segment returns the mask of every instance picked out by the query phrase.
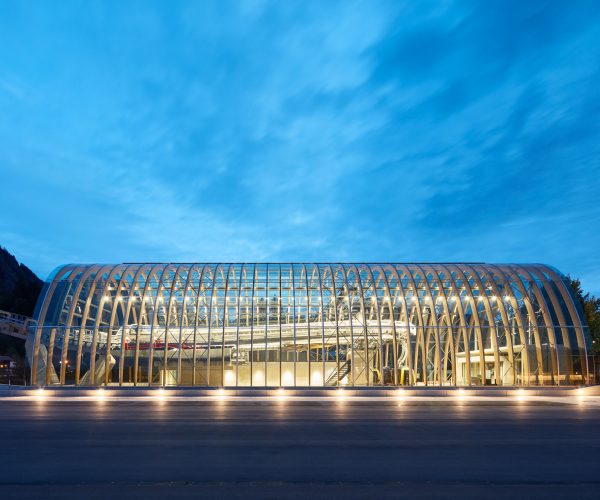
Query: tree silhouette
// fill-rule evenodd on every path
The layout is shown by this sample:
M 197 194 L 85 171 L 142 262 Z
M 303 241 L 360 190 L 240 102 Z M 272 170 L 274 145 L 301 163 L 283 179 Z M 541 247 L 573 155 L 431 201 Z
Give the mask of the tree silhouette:
M 588 292 L 584 293 L 579 279 L 567 275 L 567 278 L 584 312 L 585 317 L 590 329 L 590 333 L 593 343 L 593 354 L 600 354 L 600 299 Z

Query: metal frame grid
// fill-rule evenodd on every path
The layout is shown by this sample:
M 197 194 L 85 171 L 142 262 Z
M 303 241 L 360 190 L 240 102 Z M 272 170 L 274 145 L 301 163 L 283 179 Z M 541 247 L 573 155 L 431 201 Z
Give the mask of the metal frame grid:
M 382 263 L 236 263 L 135 263 L 112 265 L 65 265 L 55 271 L 46 283 L 37 308 L 37 326 L 31 329 L 27 344 L 33 385 L 171 385 L 255 387 L 277 386 L 492 385 L 568 385 L 589 383 L 588 354 L 590 343 L 588 327 L 564 277 L 553 268 L 539 264 L 422 263 L 414 264 Z

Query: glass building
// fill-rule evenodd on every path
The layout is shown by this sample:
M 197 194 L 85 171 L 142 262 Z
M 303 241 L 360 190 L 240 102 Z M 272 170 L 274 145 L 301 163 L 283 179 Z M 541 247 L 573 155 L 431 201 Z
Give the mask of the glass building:
M 31 329 L 27 342 L 33 385 L 207 386 L 221 387 L 458 385 L 462 386 L 569 385 L 590 383 L 591 371 L 587 363 L 591 345 L 588 327 L 568 282 L 556 269 L 543 265 L 494 265 L 481 263 L 415 264 L 381 263 L 344 264 L 274 263 L 252 264 L 136 263 L 112 265 L 65 265 L 49 276 L 36 307 L 36 326 Z

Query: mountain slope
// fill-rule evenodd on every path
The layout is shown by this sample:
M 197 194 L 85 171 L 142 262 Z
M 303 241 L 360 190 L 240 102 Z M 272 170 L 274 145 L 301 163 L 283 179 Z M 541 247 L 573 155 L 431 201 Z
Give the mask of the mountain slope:
M 0 310 L 4 310 L 32 317 L 38 296 L 41 290 L 43 283 L 29 268 L 22 264 L 19 264 L 15 257 L 2 247 L 0 247 Z

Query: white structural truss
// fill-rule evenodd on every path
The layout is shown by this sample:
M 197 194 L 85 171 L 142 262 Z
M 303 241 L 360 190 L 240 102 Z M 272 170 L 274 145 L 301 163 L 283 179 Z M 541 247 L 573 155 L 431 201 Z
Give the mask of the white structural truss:
M 67 265 L 59 268 L 48 278 L 37 307 L 37 326 L 31 328 L 27 344 L 34 385 L 155 385 L 259 387 L 278 386 L 488 385 L 568 385 L 589 383 L 588 352 L 590 345 L 588 328 L 568 282 L 555 268 L 537 264 L 525 265 L 470 263 L 431 264 L 365 263 L 265 263 L 261 264 L 137 263 L 112 265 Z
M 0 310 L 0 335 L 5 335 L 14 337 L 25 341 L 28 332 L 35 323 L 32 318 L 14 313 Z

